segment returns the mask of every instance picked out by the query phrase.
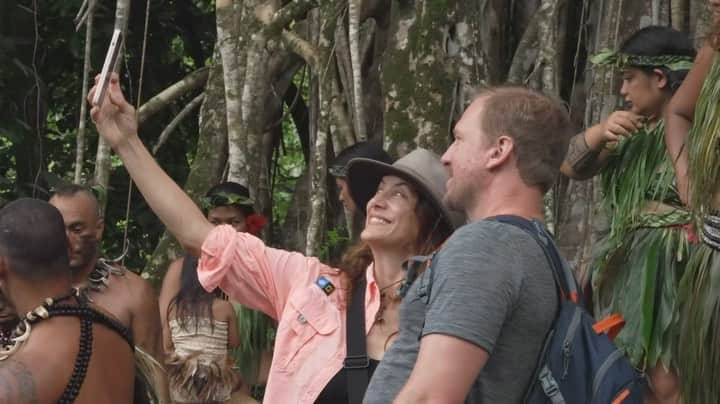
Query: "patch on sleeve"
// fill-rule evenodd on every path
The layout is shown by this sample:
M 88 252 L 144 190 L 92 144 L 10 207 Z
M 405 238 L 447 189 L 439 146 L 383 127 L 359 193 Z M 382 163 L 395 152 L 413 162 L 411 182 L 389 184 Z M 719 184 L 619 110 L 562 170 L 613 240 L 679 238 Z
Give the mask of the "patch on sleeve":
M 315 282 L 323 291 L 328 296 L 334 292 L 336 288 L 335 287 L 328 279 L 323 276 L 320 276 Z

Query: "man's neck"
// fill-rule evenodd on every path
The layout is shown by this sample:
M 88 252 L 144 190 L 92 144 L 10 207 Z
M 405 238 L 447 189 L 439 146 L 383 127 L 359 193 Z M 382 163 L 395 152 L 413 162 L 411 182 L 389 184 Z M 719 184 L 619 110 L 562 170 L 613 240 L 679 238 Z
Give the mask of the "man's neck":
M 70 291 L 71 287 L 70 278 L 63 280 L 56 280 L 52 282 L 36 283 L 38 282 L 16 282 L 13 286 L 13 303 L 20 317 L 24 317 L 26 313 L 34 309 L 43 303 L 46 298 L 65 295 Z
M 487 218 L 500 215 L 514 215 L 530 219 L 534 219 L 543 220 L 543 195 L 537 187 L 529 187 L 523 184 L 516 187 L 500 187 L 496 190 L 489 190 L 483 193 L 486 197 L 479 198 L 471 208 L 466 211 L 467 215 L 470 221 L 478 221 Z
M 76 285 L 86 283 L 89 275 L 94 269 L 97 263 L 98 257 L 96 256 L 84 267 L 79 269 L 75 267 L 72 271 L 73 275 L 73 284 Z

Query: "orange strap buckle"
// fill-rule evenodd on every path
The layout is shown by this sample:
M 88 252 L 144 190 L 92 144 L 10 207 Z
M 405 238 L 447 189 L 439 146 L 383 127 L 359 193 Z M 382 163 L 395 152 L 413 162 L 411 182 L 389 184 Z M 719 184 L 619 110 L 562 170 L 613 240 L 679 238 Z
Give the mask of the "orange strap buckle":
M 613 314 L 595 323 L 593 326 L 594 331 L 598 334 L 605 333 L 609 336 L 611 340 L 614 340 L 617 335 L 622 329 L 625 323 L 625 321 L 621 315 L 617 314 Z

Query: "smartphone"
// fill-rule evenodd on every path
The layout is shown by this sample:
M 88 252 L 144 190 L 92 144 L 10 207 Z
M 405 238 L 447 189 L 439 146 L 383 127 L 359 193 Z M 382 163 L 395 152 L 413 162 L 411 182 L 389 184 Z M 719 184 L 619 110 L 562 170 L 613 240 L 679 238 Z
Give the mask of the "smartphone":
M 120 51 L 122 42 L 122 34 L 120 29 L 115 29 L 113 33 L 111 41 L 105 59 L 96 91 L 93 99 L 92 104 L 98 106 L 102 103 L 110 82 L 111 76 L 115 68 Z

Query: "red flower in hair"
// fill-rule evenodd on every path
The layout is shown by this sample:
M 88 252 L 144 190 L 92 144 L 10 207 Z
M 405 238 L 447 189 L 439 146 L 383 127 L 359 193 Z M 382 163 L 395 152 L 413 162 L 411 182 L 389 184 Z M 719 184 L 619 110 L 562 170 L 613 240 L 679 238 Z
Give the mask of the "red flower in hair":
M 259 236 L 266 224 L 266 218 L 261 215 L 251 215 L 246 218 L 246 223 L 247 231 L 251 234 L 256 235 L 254 236 Z

